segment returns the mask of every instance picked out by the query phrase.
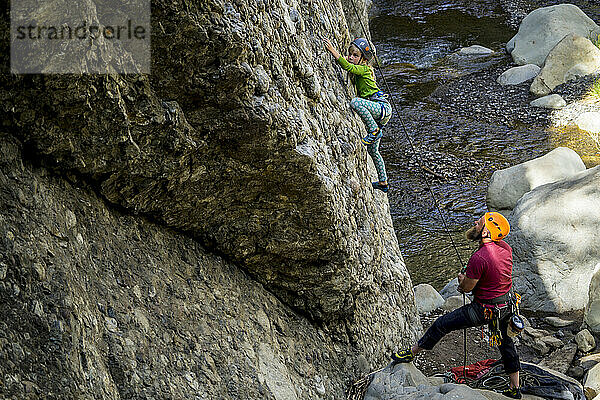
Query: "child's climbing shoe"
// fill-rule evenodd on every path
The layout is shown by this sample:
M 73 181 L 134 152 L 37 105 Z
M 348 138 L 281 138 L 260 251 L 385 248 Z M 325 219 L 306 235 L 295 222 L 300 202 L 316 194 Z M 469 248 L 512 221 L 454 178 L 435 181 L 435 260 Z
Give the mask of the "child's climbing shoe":
M 413 361 L 415 357 L 411 349 L 406 349 L 393 353 L 392 358 L 392 362 L 397 363 L 408 363 Z
M 375 131 L 368 134 L 363 138 L 361 140 L 362 143 L 366 145 L 370 145 L 372 144 L 383 136 L 383 129 L 379 129 Z
M 372 182 L 372 185 L 374 189 L 377 189 L 382 191 L 385 193 L 387 193 L 389 189 L 389 185 L 387 184 L 383 185 L 378 182 Z
M 522 397 L 521 391 L 520 388 L 513 387 L 502 392 L 503 395 L 510 398 L 517 399 L 521 399 Z

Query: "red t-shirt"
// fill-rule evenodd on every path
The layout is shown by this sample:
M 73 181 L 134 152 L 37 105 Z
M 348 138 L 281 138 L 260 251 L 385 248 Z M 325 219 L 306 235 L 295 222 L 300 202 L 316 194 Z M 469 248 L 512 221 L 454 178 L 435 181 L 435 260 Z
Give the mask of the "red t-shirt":
M 471 279 L 479 279 L 472 292 L 476 300 L 482 301 L 492 299 L 505 294 L 510 290 L 512 283 L 512 249 L 508 244 L 501 240 L 499 241 L 482 244 L 478 250 L 471 257 L 467 265 L 466 276 Z

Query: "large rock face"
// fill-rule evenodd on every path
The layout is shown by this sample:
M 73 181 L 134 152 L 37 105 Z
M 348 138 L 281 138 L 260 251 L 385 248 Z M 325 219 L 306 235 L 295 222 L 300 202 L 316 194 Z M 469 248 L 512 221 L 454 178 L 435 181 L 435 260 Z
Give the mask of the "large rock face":
M 3 133 L 0 138 L 0 259 L 0 374 L 3 378 L 0 398 L 151 398 L 294 399 L 343 398 L 348 377 L 361 373 L 357 360 L 362 359 L 374 366 L 379 362 L 365 348 L 378 352 L 376 343 L 351 343 L 315 326 L 288 307 L 230 262 L 209 253 L 191 238 L 149 221 L 114 210 L 75 177 L 69 182 L 41 168 L 34 168 L 21 158 L 19 142 Z M 403 312 L 402 299 L 387 294 L 386 301 L 394 301 L 399 314 Z M 397 326 L 397 334 L 409 332 L 407 327 Z
M 600 33 L 600 27 L 576 6 L 571 4 L 560 4 L 534 10 L 525 17 L 519 27 L 519 31 L 507 45 L 516 64 L 523 65 L 532 63 L 542 67 L 545 60 L 551 49 L 567 35 L 573 33 L 586 38 Z
M 598 270 L 594 272 L 590 282 L 588 293 L 589 298 L 585 310 L 584 319 L 586 323 L 593 332 L 598 333 L 600 332 L 600 262 L 598 265 Z
M 569 34 L 558 43 L 549 53 L 540 72 L 533 81 L 530 90 L 534 95 L 543 96 L 549 94 L 555 87 L 564 83 L 570 80 L 600 71 L 600 50 L 588 38 L 573 34 Z
M 543 156 L 505 169 L 494 171 L 490 179 L 486 200 L 488 207 L 493 210 L 498 210 L 507 214 L 512 210 L 523 195 L 536 187 L 570 177 L 577 173 L 585 170 L 585 166 L 579 155 L 574 151 L 565 147 L 558 147 Z
M 125 246 L 115 238 L 139 233 L 88 223 L 87 234 L 73 235 L 80 247 L 89 242 L 93 249 L 66 256 L 53 266 L 45 287 L 66 284 L 53 306 L 51 332 L 27 353 L 57 349 L 53 356 L 75 364 L 51 362 L 57 381 L 75 379 L 73 385 L 87 385 L 88 359 L 102 363 L 98 354 L 74 356 L 89 341 L 108 351 L 107 368 L 118 368 L 93 378 L 101 381 L 110 373 L 121 396 L 128 394 L 127 383 L 146 378 L 114 362 L 113 354 L 132 354 L 130 342 L 118 343 L 114 351 L 102 342 L 105 331 L 121 334 L 124 322 L 144 326 L 163 323 L 172 327 L 167 336 L 160 332 L 164 352 L 170 368 L 161 387 L 180 384 L 169 377 L 178 372 L 188 386 L 230 387 L 230 378 L 217 376 L 207 357 L 207 379 L 197 378 L 202 371 L 190 361 L 177 361 L 184 350 L 198 357 L 207 348 L 231 347 L 238 363 L 246 363 L 244 351 L 254 355 L 258 371 L 246 390 L 216 397 L 270 398 L 259 391 L 279 385 L 297 387 L 296 373 L 303 376 L 305 388 L 293 389 L 299 398 L 314 398 L 308 386 L 315 369 L 288 364 L 297 354 L 278 352 L 280 336 L 264 336 L 251 318 L 272 329 L 294 331 L 298 324 L 318 323 L 324 330 L 305 340 L 318 346 L 333 337 L 340 353 L 351 354 L 347 362 L 351 367 L 359 354 L 375 365 L 388 357 L 389 351 L 413 340 L 420 330 L 409 278 L 394 234 L 386 196 L 372 191 L 370 181 L 376 173 L 359 141 L 364 126 L 348 107 L 351 92 L 340 70 L 323 50 L 319 36 L 330 35 L 340 49 L 351 41 L 341 5 L 320 0 L 309 2 L 252 0 L 229 3 L 213 0 L 193 4 L 159 0 L 152 3 L 152 75 L 60 76 L 16 76 L 8 74 L 8 21 L 4 15 L 1 87 L 4 129 L 23 143 L 25 155 L 57 174 L 67 176 L 79 187 L 88 187 L 130 216 L 126 222 L 105 221 L 108 226 L 141 223 L 146 216 L 164 228 Z M 7 262 L 7 293 L 22 294 L 27 280 L 17 281 L 19 268 L 33 268 L 44 258 L 45 250 L 27 255 L 42 239 L 42 234 L 28 235 L 32 228 L 20 218 L 8 228 L 21 247 Z M 125 304 L 123 322 L 110 311 L 88 318 L 60 334 L 71 346 L 82 340 L 81 347 L 53 348 L 54 330 L 72 323 L 69 310 L 91 310 L 115 292 L 114 304 Z M 154 243 L 153 237 L 162 233 L 166 226 L 200 241 L 205 251 L 228 260 L 223 270 L 211 264 L 196 274 L 188 271 L 207 255 L 184 253 L 180 246 L 201 248 L 187 238 L 184 245 L 165 239 Z M 58 239 L 50 250 L 51 254 L 75 244 L 59 226 L 95 215 L 106 215 L 107 210 L 85 208 L 48 223 L 47 233 Z M 1 320 L 12 318 L 14 310 L 51 302 L 51 296 L 40 289 L 4 308 Z M 228 282 L 228 290 L 205 283 L 206 275 L 227 281 L 239 265 L 261 284 Z M 121 293 L 143 279 L 151 280 L 138 286 L 161 297 L 145 309 L 139 299 Z M 204 324 L 222 325 L 223 332 L 198 343 L 188 338 L 206 331 Z M 9 332 L 38 337 L 35 326 L 10 325 Z M 216 311 L 186 322 L 202 311 L 205 302 L 214 303 Z M 293 335 L 280 340 L 290 348 L 306 343 Z M 290 312 L 286 305 L 302 315 L 288 325 L 283 315 Z M 271 301 L 274 307 L 263 311 L 274 319 L 267 323 L 258 305 Z M 345 375 L 337 360 L 326 375 Z M 13 374 L 26 368 L 22 357 L 10 367 Z M 147 351 L 134 363 L 162 356 Z M 218 321 L 228 316 L 240 322 L 232 327 Z M 247 307 L 250 317 L 237 317 L 237 309 Z M 321 349 L 301 359 L 326 357 Z M 218 365 L 236 375 L 225 358 Z M 94 1 L 86 1 L 86 12 L 93 12 Z M 186 392 L 174 392 L 171 397 L 192 397 Z M 288 398 L 291 392 L 284 390 L 274 398 Z M 14 190 L 13 198 L 20 198 L 23 188 Z M 278 304 L 263 288 L 284 303 Z M 265 340 L 276 344 L 255 346 Z M 232 297 L 227 306 L 216 307 Z M 129 339 L 135 343 L 140 333 Z
M 378 293 L 409 293 L 411 285 L 394 235 L 386 197 L 373 192 L 369 181 L 375 172 L 358 140 L 364 127 L 347 106 L 351 93 L 334 62 L 324 51 L 320 35 L 330 35 L 340 48 L 351 42 L 341 6 L 323 1 L 305 3 L 249 0 L 231 4 L 213 0 L 188 9 L 179 3 L 160 1 L 153 3 L 152 76 L 3 76 L 3 102 L 7 116 L 3 123 L 56 170 L 74 172 L 90 182 L 111 202 L 193 235 L 209 249 L 241 265 L 281 299 L 315 319 L 327 322 L 350 319 L 374 325 L 372 304 L 377 303 Z M 386 313 L 397 314 L 390 302 L 380 302 Z
M 584 309 L 588 301 L 588 290 L 593 273 L 600 267 L 600 253 L 598 225 L 600 221 L 596 211 L 600 205 L 600 166 L 576 174 L 571 178 L 538 187 L 523 196 L 509 217 L 511 224 L 511 232 L 506 241 L 513 247 L 514 265 L 513 269 L 515 289 L 523 295 L 522 307 L 529 310 L 562 312 L 572 310 Z

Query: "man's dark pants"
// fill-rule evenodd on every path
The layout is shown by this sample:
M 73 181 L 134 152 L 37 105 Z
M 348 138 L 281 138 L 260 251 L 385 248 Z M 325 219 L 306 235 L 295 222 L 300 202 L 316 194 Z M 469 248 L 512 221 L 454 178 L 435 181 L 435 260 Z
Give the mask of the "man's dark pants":
M 438 318 L 418 342 L 419 347 L 430 351 L 439 341 L 444 336 L 452 331 L 459 330 L 465 328 L 480 326 L 488 323 L 484 314 L 484 306 L 474 301 Z M 509 374 L 520 370 L 519 358 L 513 340 L 507 334 L 507 328 L 511 315 L 510 310 L 510 306 L 500 309 L 500 329 L 502 336 L 499 348 L 503 361 L 505 372 Z

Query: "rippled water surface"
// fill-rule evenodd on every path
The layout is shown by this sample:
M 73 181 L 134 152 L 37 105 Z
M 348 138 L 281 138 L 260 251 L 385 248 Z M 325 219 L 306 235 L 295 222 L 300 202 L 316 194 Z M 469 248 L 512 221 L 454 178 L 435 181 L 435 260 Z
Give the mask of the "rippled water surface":
M 372 37 L 378 51 L 387 83 L 390 87 L 397 112 L 387 128 L 381 151 L 385 160 L 392 189 L 388 195 L 391 205 L 393 222 L 403 254 L 414 283 L 429 283 L 439 289 L 454 276 L 475 248 L 474 244 L 467 242 L 462 233 L 486 210 L 485 197 L 489 178 L 495 169 L 504 168 L 542 155 L 554 146 L 545 128 L 523 126 L 510 128 L 504 125 L 485 124 L 464 116 L 452 115 L 438 111 L 438 106 L 427 99 L 434 89 L 452 77 L 466 75 L 499 61 L 493 56 L 465 63 L 454 62 L 450 55 L 462 47 L 477 44 L 498 51 L 499 58 L 506 42 L 516 33 L 506 25 L 506 16 L 492 4 L 478 2 L 478 7 L 443 1 L 427 2 L 404 1 L 400 4 L 390 1 L 375 1 L 375 14 L 370 23 Z M 427 157 L 427 163 L 443 163 L 448 159 L 462 161 L 474 166 L 467 171 L 457 171 L 457 177 L 450 179 L 436 179 L 408 161 L 413 153 L 405 134 L 409 134 L 418 153 L 424 149 L 440 158 Z M 447 223 L 447 231 L 435 206 L 434 197 Z M 456 255 L 452 240 L 459 250 L 460 257 Z M 434 194 L 428 191 L 428 182 Z

